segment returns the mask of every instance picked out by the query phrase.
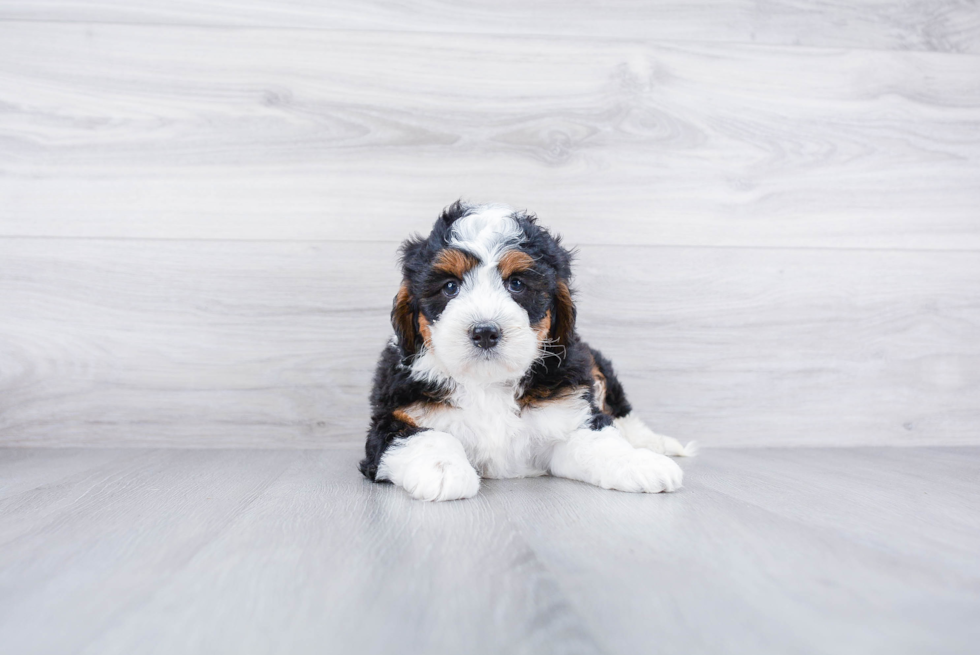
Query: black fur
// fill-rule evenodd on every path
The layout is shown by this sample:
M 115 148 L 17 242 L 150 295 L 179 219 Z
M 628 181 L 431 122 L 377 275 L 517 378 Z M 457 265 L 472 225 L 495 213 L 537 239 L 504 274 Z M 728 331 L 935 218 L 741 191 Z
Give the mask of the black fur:
M 606 383 L 605 396 L 606 408 L 613 418 L 621 418 L 631 413 L 632 408 L 626 397 L 625 391 L 616 376 L 611 362 L 607 359 L 596 349 L 590 349 L 596 365 L 605 378 Z
M 393 440 L 400 438 L 405 438 L 417 433 L 420 429 L 394 417 L 393 413 L 399 408 L 421 401 L 440 401 L 444 395 L 441 389 L 411 379 L 407 361 L 397 346 L 389 345 L 383 350 L 375 372 L 370 402 L 372 410 L 372 415 L 366 443 L 366 455 L 359 465 L 360 472 L 372 480 L 376 480 L 378 466 L 382 455 Z
M 400 248 L 400 258 L 404 285 L 407 285 L 408 294 L 410 299 L 408 307 L 402 310 L 411 313 L 411 321 L 406 321 L 404 325 L 411 325 L 417 334 L 419 330 L 419 316 L 424 315 L 430 322 L 436 320 L 449 301 L 440 292 L 442 286 L 450 278 L 429 268 L 434 258 L 448 244 L 452 224 L 466 214 L 466 207 L 459 201 L 444 210 L 427 237 L 415 235 L 406 240 Z M 398 340 L 398 345 L 404 357 L 409 358 L 416 355 L 421 345 L 420 340 L 404 331 L 403 325 L 395 321 L 394 326 Z M 400 310 L 396 303 L 393 313 Z
M 528 287 L 514 299 L 526 310 L 532 324 L 539 323 L 550 311 L 552 344 L 548 348 L 558 357 L 548 357 L 533 366 L 522 381 L 520 402 L 531 403 L 558 396 L 570 388 L 586 387 L 593 412 L 591 427 L 597 430 L 612 424 L 612 420 L 630 413 L 630 406 L 608 360 L 579 339 L 574 327 L 575 311 L 568 290 L 573 254 L 561 245 L 560 238 L 537 225 L 534 215 L 516 214 L 515 218 L 526 236 L 520 248 L 536 261 L 533 269 L 518 274 Z M 398 345 L 390 345 L 383 351 L 375 373 L 371 400 L 372 416 L 367 438 L 365 459 L 360 462 L 360 471 L 371 480 L 377 480 L 377 470 L 383 453 L 394 440 L 409 437 L 421 430 L 394 417 L 395 411 L 418 401 L 440 401 L 446 396 L 443 390 L 410 378 L 410 366 L 422 343 L 418 335 L 421 316 L 431 323 L 437 320 L 449 301 L 440 291 L 449 277 L 431 269 L 432 260 L 449 242 L 452 224 L 467 213 L 467 207 L 459 201 L 444 210 L 427 237 L 417 235 L 406 240 L 400 250 L 404 289 L 395 300 L 392 317 Z M 593 364 L 606 377 L 605 413 L 594 395 Z M 568 303 L 560 303 L 562 285 Z

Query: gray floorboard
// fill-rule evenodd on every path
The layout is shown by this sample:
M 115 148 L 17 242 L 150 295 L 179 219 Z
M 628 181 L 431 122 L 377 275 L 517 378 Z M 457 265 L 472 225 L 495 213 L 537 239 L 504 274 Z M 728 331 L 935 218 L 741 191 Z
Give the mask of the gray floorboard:
M 441 504 L 415 503 L 396 487 L 366 483 L 355 470 L 358 448 L 339 447 L 327 450 L 0 449 L 0 629 L 7 653 L 227 653 L 386 652 L 413 653 L 507 652 L 861 653 L 970 652 L 980 634 L 974 619 L 980 611 L 980 448 L 714 449 L 685 462 L 687 486 L 676 495 L 625 495 L 559 479 L 487 481 L 476 500 Z

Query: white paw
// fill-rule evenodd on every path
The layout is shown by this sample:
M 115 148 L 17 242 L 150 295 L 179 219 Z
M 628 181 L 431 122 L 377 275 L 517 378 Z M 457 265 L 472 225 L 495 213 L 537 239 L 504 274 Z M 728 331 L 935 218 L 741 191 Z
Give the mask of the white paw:
M 416 499 L 430 501 L 442 501 L 474 497 L 479 492 L 480 478 L 468 461 L 461 443 L 454 437 L 447 433 L 429 430 L 415 435 L 398 444 L 393 444 L 383 456 L 378 471 L 378 479 L 386 479 L 403 488 Z
M 697 455 L 698 445 L 693 441 L 684 446 L 676 439 L 653 432 L 637 417 L 631 414 L 614 420 L 614 424 L 634 447 L 647 449 L 654 452 L 670 456 L 682 456 L 691 457 Z
M 635 449 L 618 457 L 613 470 L 600 482 L 601 487 L 629 492 L 657 493 L 674 491 L 682 486 L 683 474 L 682 470 L 670 457 L 642 449 Z

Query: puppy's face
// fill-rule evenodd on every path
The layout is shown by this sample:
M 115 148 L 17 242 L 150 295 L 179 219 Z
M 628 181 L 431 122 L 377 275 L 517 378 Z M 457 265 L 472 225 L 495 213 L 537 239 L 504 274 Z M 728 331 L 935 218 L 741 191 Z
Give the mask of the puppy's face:
M 535 225 L 534 218 L 499 206 L 469 206 L 456 203 L 440 217 L 428 238 L 409 239 L 402 246 L 404 280 L 394 303 L 392 319 L 403 355 L 413 356 L 417 367 L 431 377 L 492 383 L 520 379 L 535 361 L 552 352 L 557 354 L 574 329 L 574 310 L 568 288 L 570 254 L 546 230 Z

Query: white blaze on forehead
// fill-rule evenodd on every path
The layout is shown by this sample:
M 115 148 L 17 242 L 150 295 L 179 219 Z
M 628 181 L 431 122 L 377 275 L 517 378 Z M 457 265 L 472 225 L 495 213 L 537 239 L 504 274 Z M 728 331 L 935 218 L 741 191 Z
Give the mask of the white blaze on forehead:
M 513 216 L 513 209 L 505 205 L 491 205 L 474 206 L 467 209 L 467 214 L 453 223 L 451 234 L 450 245 L 466 250 L 479 258 L 484 265 L 496 263 L 504 252 L 518 245 L 523 241 L 524 235 L 519 225 Z

